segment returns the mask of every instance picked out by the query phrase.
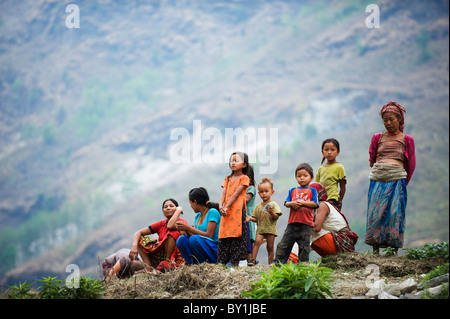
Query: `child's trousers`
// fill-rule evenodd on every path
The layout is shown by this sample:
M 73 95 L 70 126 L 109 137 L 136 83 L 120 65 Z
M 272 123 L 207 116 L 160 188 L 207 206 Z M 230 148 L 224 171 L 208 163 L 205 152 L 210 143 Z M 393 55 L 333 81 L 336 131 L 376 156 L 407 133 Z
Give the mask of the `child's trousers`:
M 214 242 L 198 235 L 187 236 L 183 235 L 177 240 L 176 244 L 181 254 L 185 260 L 189 264 L 194 264 L 206 262 L 211 263 L 217 263 L 217 244 Z
M 298 257 L 300 262 L 305 262 L 309 261 L 310 245 L 310 240 L 312 232 L 313 227 L 305 224 L 299 223 L 292 223 L 287 225 L 286 229 L 281 240 L 278 244 L 276 249 L 275 262 L 282 263 L 286 263 L 288 259 L 293 247 L 296 242 L 299 248 Z

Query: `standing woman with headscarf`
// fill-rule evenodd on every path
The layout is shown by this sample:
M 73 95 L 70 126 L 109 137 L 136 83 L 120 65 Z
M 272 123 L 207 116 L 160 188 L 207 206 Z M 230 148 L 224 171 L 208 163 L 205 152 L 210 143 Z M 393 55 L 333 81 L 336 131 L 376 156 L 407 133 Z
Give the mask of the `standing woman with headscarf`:
M 383 106 L 380 112 L 386 132 L 376 134 L 372 137 L 369 149 L 369 159 L 371 170 L 369 177 L 370 181 L 368 196 L 367 225 L 365 243 L 372 246 L 374 254 L 379 254 L 379 248 L 392 247 L 396 250 L 404 245 L 405 213 L 407 201 L 407 186 L 413 174 L 416 163 L 414 140 L 412 136 L 403 133 L 404 127 L 404 108 L 396 102 L 390 102 Z
M 319 206 L 316 211 L 313 230 L 311 237 L 311 248 L 315 251 L 322 257 L 329 255 L 333 255 L 342 252 L 347 252 L 356 253 L 355 246 L 359 236 L 353 231 L 351 229 L 344 214 L 336 207 L 332 201 L 328 200 L 327 190 L 319 183 L 311 183 L 310 186 L 316 189 L 318 194 Z

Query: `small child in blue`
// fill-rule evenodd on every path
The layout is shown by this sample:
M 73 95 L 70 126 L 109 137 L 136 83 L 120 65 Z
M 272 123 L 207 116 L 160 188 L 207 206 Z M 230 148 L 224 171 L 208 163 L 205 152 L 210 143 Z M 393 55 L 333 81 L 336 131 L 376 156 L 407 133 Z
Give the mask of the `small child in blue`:
M 319 205 L 318 201 L 317 190 L 309 185 L 314 176 L 312 167 L 306 163 L 300 163 L 295 170 L 295 177 L 300 186 L 290 189 L 284 205 L 290 209 L 288 224 L 284 233 L 283 237 L 277 246 L 275 260 L 276 263 L 286 263 L 292 250 L 293 245 L 297 242 L 299 249 L 298 257 L 301 262 L 309 261 L 310 245 L 310 240 L 314 223 L 314 211 Z

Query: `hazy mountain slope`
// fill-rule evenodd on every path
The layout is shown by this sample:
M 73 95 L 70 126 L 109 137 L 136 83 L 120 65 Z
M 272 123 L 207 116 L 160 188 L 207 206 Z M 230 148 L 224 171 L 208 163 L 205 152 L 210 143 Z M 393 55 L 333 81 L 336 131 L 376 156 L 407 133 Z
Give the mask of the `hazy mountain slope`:
M 371 135 L 383 129 L 378 113 L 382 105 L 390 100 L 397 100 L 407 108 L 406 132 L 413 135 L 416 141 L 418 167 L 408 190 L 407 246 L 417 240 L 448 240 L 448 3 L 444 1 L 379 1 L 381 28 L 369 29 L 365 26 L 367 1 L 318 2 L 314 1 L 201 1 L 153 2 L 79 1 L 80 29 L 68 29 L 65 24 L 66 4 L 59 1 L 4 2 L 0 3 L 0 211 L 1 273 L 18 267 L 3 278 L 10 281 L 53 273 L 63 273 L 67 264 L 76 263 L 85 272 L 95 272 L 97 257 L 103 258 L 118 248 L 129 247 L 132 232 L 160 218 L 160 203 L 167 197 L 176 197 L 185 209 L 188 221 L 193 218 L 186 195 L 191 187 L 206 186 L 214 200 L 218 199 L 223 178 L 230 172 L 226 164 L 175 163 L 170 157 L 172 131 L 182 127 L 193 133 L 194 121 L 201 121 L 202 129 L 217 128 L 223 136 L 226 128 L 278 128 L 278 170 L 271 176 L 275 182 L 275 200 L 282 204 L 288 189 L 294 185 L 293 170 L 299 161 L 308 161 L 317 170 L 321 161 L 320 146 L 323 139 L 332 136 L 341 142 L 340 161 L 346 166 L 348 181 L 344 212 L 360 236 L 359 250 L 367 250 L 363 243 L 368 170 L 367 151 Z M 279 230 L 285 229 L 288 211 L 279 222 Z M 255 164 L 257 179 L 261 178 L 261 161 Z

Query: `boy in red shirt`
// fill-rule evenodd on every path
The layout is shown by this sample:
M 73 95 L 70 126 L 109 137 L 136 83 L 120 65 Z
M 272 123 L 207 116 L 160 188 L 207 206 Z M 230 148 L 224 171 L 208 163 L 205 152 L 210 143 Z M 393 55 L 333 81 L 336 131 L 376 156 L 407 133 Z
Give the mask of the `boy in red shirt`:
M 295 176 L 297 181 L 300 186 L 290 189 L 284 205 L 290 209 L 288 224 L 284 233 L 283 237 L 277 246 L 275 260 L 276 263 L 286 263 L 288 259 L 295 241 L 298 243 L 299 249 L 298 257 L 300 262 L 309 261 L 310 245 L 310 239 L 314 223 L 314 210 L 319 206 L 316 188 L 309 187 L 310 182 L 312 181 L 314 176 L 312 167 L 306 163 L 300 163 L 295 170 Z

